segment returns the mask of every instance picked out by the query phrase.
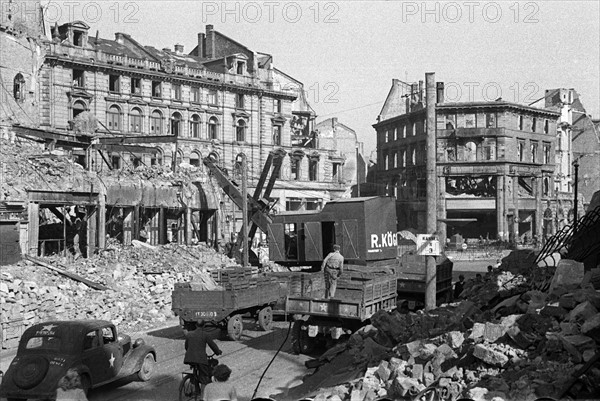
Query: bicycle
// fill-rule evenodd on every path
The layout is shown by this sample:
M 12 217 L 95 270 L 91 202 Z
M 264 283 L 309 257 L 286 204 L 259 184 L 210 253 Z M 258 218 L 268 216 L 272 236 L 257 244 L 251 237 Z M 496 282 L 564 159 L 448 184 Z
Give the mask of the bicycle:
M 190 365 L 192 372 L 182 372 L 182 381 L 179 387 L 179 401 L 197 401 L 201 400 L 202 388 L 199 378 L 199 372 L 196 365 Z M 210 376 L 212 376 L 213 369 L 218 365 L 218 360 L 214 358 L 215 354 L 208 356 L 208 361 Z

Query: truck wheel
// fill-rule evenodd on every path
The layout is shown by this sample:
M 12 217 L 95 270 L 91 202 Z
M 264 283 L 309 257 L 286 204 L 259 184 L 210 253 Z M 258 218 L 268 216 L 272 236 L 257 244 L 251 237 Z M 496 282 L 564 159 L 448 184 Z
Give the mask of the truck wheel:
M 227 324 L 227 330 L 229 338 L 234 341 L 238 341 L 241 337 L 243 330 L 243 325 L 241 316 L 239 314 L 231 317 Z
M 307 330 L 301 330 L 304 323 L 303 321 L 295 321 L 292 331 L 292 345 L 294 352 L 301 354 L 309 354 L 314 350 L 315 346 L 315 340 L 308 336 Z
M 262 330 L 267 331 L 271 330 L 273 326 L 272 309 L 269 305 L 259 311 L 258 318 L 258 323 Z

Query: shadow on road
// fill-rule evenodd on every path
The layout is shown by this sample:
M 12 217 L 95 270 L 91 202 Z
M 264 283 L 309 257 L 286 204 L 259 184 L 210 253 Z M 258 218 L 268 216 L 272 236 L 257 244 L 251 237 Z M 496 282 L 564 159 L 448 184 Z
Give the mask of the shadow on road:
M 147 333 L 150 336 L 163 338 L 170 339 L 184 339 L 185 337 L 182 328 L 178 325 L 174 326 L 157 330 L 151 331 Z
M 174 399 L 178 395 L 175 389 L 179 387 L 179 381 L 171 375 L 160 374 L 155 376 L 148 382 L 134 382 L 130 380 L 123 379 L 116 382 L 104 385 L 92 390 L 89 397 L 89 401 L 109 401 L 126 400 L 137 401 L 157 399 L 157 389 L 161 388 L 164 392 L 164 385 L 170 382 L 173 389 L 167 390 L 168 393 L 173 395 Z

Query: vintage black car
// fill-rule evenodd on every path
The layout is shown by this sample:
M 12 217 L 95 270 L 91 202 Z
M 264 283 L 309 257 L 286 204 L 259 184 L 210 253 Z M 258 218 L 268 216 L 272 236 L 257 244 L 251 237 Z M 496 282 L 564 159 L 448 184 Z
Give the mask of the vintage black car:
M 146 345 L 142 339 L 137 339 L 132 345 L 130 336 L 118 334 L 114 325 L 107 321 L 97 320 L 79 320 L 77 321 L 54 321 L 37 324 L 27 329 L 21 338 L 17 353 L 3 378 L 0 388 L 0 397 L 5 397 L 9 400 L 44 399 L 55 399 L 58 381 L 72 367 L 80 373 L 83 388 L 86 393 L 92 388 L 123 378 L 135 378 L 142 381 L 148 381 L 152 376 L 155 368 L 156 352 L 152 346 Z

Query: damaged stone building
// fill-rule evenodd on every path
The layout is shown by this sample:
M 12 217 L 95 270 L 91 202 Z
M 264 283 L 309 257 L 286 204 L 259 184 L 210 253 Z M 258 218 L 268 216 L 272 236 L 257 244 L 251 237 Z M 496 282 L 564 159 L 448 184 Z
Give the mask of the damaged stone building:
M 555 159 L 554 192 L 552 197 L 545 206 L 545 219 L 554 230 L 560 229 L 572 220 L 574 213 L 574 204 L 575 177 L 574 164 L 578 163 L 578 216 L 582 216 L 588 208 L 594 193 L 600 186 L 600 121 L 591 117 L 587 112 L 576 89 L 559 88 L 546 90 L 544 99 L 546 108 L 561 112 L 557 128 L 557 138 Z
M 516 242 L 527 241 L 543 233 L 543 204 L 552 196 L 558 112 L 502 101 L 452 103 L 444 102 L 444 83 L 438 83 L 436 113 L 438 208 L 438 219 L 449 219 L 447 224 L 439 223 L 439 232 L 446 238 L 458 233 L 466 238 L 485 238 Z M 376 179 L 381 193 L 397 197 L 399 229 L 412 228 L 424 232 L 426 224 L 426 146 L 424 92 L 422 83 L 410 84 L 394 79 L 393 84 L 376 123 L 378 149 Z M 451 222 L 462 221 L 459 226 Z
M 23 211 L 22 225 L 28 233 L 28 245 L 20 244 L 24 253 L 41 254 L 40 230 L 45 230 L 38 216 L 48 215 L 49 221 L 62 222 L 62 234 L 45 234 L 66 243 L 66 226 L 83 225 L 88 252 L 103 246 L 107 235 L 126 243 L 136 238 L 153 243 L 206 241 L 214 245 L 241 228 L 241 213 L 226 196 L 202 162 L 209 155 L 222 170 L 236 179 L 238 155 L 245 154 L 248 162 L 249 193 L 253 193 L 269 154 L 276 151 L 284 155 L 280 174 L 270 197 L 275 211 L 321 208 L 326 201 L 344 195 L 351 184 L 339 176 L 347 157 L 321 143 L 314 127 L 315 113 L 307 101 L 302 83 L 273 66 L 273 56 L 255 51 L 217 31 L 210 24 L 197 38 L 197 47 L 186 53 L 182 44 L 160 50 L 140 43 L 126 33 L 116 33 L 113 40 L 90 34 L 91 27 L 81 20 L 46 28 L 41 14 L 22 13 L 21 2 L 11 2 L 12 14 L 1 25 L 3 102 L 0 118 L 3 140 L 36 143 L 39 147 L 38 157 L 55 157 L 59 154 L 77 163 L 91 178 L 72 181 L 66 188 L 29 188 L 26 195 L 12 198 L 3 193 L 1 201 L 19 204 Z

